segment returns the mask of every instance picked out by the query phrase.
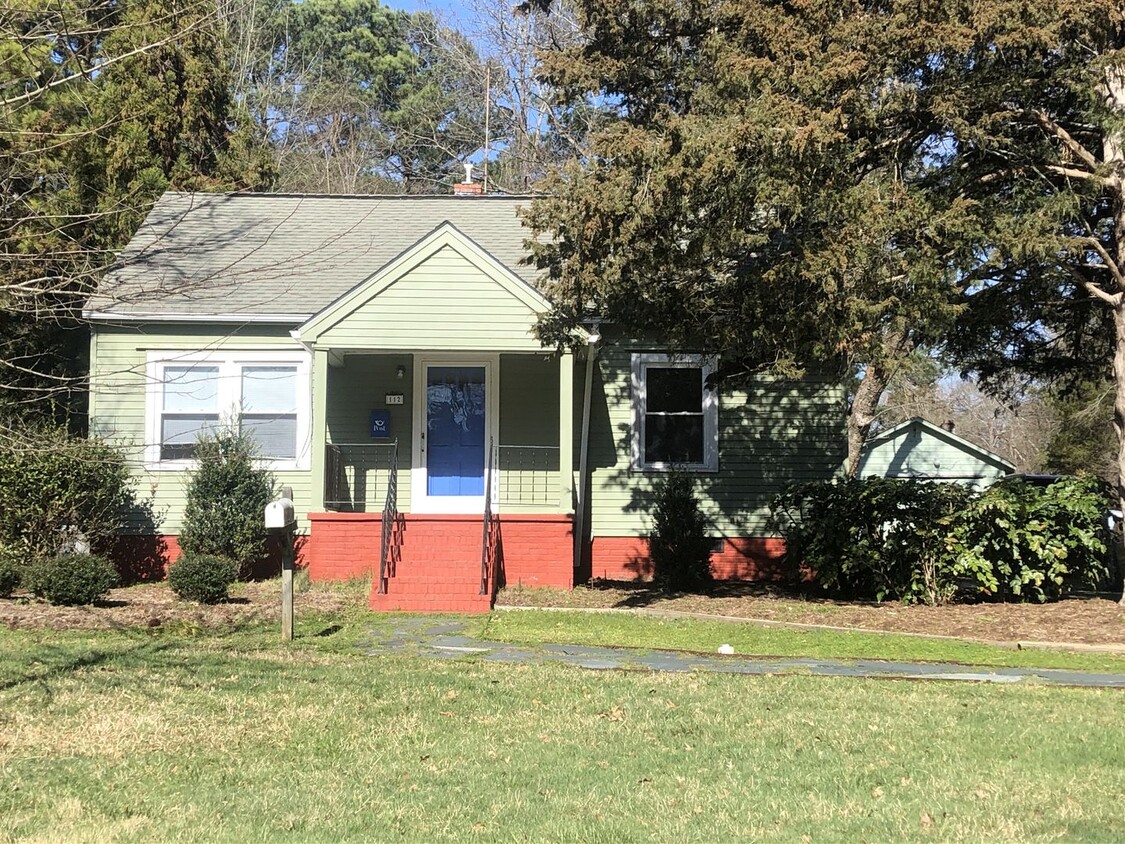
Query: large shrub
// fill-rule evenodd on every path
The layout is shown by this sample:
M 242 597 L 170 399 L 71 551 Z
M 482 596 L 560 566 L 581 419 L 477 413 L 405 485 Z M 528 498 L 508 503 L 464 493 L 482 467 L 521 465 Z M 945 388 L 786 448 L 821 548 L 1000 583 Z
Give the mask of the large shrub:
M 0 543 L 27 550 L 28 557 L 47 557 L 78 542 L 86 542 L 95 552 L 108 550 L 114 538 L 125 526 L 131 511 L 138 507 L 124 456 L 120 451 L 98 440 L 72 437 L 60 430 L 46 427 L 0 441 Z
M 698 591 L 711 583 L 710 556 L 713 542 L 708 533 L 709 521 L 700 509 L 691 476 L 681 472 L 673 472 L 656 481 L 652 514 L 653 525 L 649 540 L 649 547 L 654 573 L 654 582 L 665 591 Z
M 230 585 L 238 578 L 238 565 L 231 559 L 217 556 L 196 554 L 185 554 L 169 568 L 168 579 L 171 589 L 181 598 L 207 604 L 213 604 L 227 599 Z
M 794 485 L 772 503 L 772 522 L 785 538 L 788 556 L 812 570 L 815 580 L 826 592 L 848 599 L 901 600 L 911 602 L 941 603 L 953 595 L 957 575 L 950 560 L 946 540 L 952 519 L 970 496 L 962 486 L 912 480 L 870 478 Z
M 187 490 L 184 524 L 180 536 L 180 544 L 185 554 L 225 557 L 236 562 L 241 575 L 246 576 L 266 554 L 268 537 L 263 517 L 266 504 L 273 499 L 273 474 L 255 466 L 255 450 L 253 441 L 236 431 L 224 430 L 199 438 L 196 449 L 197 467 L 192 474 Z
M 90 554 L 63 554 L 58 556 L 39 558 L 30 565 L 27 572 L 28 586 L 36 596 L 46 599 L 52 604 L 73 605 L 90 604 L 105 596 L 119 580 L 114 564 L 102 556 Z
M 1018 480 L 1000 481 L 968 504 L 955 521 L 949 543 L 960 573 L 973 579 L 981 592 L 1009 599 L 1044 601 L 1057 598 L 1069 587 L 1096 587 L 1108 574 L 1105 519 L 1108 497 L 1100 480 L 1089 476 L 1063 478 L 1043 489 Z
M 973 493 L 958 485 L 923 481 L 872 478 L 794 486 L 774 500 L 772 520 L 786 540 L 788 554 L 813 570 L 816 582 L 827 592 L 844 598 L 943 603 L 959 591 L 970 595 L 1041 601 L 1058 598 L 1068 588 L 1097 585 L 1108 573 L 1104 517 L 1108 498 L 1095 478 L 1066 478 L 1043 489 L 1018 481 L 1001 481 L 982 493 Z
M 0 544 L 0 598 L 10 597 L 13 592 L 22 584 L 24 568 L 22 554 L 12 547 Z

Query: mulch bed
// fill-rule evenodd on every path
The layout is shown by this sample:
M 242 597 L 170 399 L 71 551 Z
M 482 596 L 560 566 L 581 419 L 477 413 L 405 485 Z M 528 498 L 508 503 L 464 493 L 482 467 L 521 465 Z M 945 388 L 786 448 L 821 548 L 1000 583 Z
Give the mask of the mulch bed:
M 165 582 L 135 585 L 111 590 L 107 599 L 97 605 L 73 607 L 54 606 L 19 592 L 12 599 L 0 599 L 0 626 L 15 629 L 94 630 L 133 628 L 157 628 L 170 623 L 212 628 L 231 627 L 254 621 L 280 620 L 280 580 L 236 584 L 229 601 L 213 605 L 203 605 L 178 599 Z M 310 589 L 295 596 L 296 611 L 335 612 L 356 604 L 356 595 L 343 590 Z
M 617 582 L 598 582 L 571 590 L 512 588 L 501 590 L 496 604 L 566 608 L 616 608 L 641 607 L 785 622 L 860 628 L 879 631 L 939 635 L 1008 642 L 1027 641 L 1125 645 L 1125 607 L 1106 597 L 1071 598 L 1052 604 L 989 603 L 957 604 L 940 607 L 916 606 L 892 602 L 872 604 L 842 602 L 769 585 L 738 583 L 716 584 L 711 593 L 666 595 L 646 585 Z
M 868 604 L 840 602 L 771 585 L 736 583 L 717 584 L 709 594 L 666 595 L 644 584 L 598 582 L 572 590 L 509 588 L 500 591 L 496 604 L 564 608 L 649 608 L 776 621 L 1013 642 L 1020 641 L 1068 642 L 1090 644 L 1125 644 L 1125 608 L 1105 597 L 1072 598 L 1053 604 L 1012 604 L 992 603 L 958 604 L 941 607 L 913 606 L 896 603 Z M 0 627 L 61 630 L 141 628 L 177 624 L 205 627 L 228 627 L 254 621 L 274 621 L 280 617 L 280 583 L 277 579 L 236 585 L 229 602 L 209 606 L 178 600 L 165 583 L 143 584 L 112 590 L 107 600 L 95 606 L 55 607 L 23 593 L 0 601 Z M 354 607 L 364 596 L 353 590 L 314 587 L 295 596 L 298 610 L 331 613 Z

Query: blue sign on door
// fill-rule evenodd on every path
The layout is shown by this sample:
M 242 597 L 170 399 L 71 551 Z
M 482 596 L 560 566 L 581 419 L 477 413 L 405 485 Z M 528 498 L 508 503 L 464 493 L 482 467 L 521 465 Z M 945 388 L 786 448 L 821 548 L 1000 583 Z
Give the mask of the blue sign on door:
M 370 436 L 373 438 L 384 438 L 390 436 L 390 411 L 384 410 L 372 410 L 370 420 Z

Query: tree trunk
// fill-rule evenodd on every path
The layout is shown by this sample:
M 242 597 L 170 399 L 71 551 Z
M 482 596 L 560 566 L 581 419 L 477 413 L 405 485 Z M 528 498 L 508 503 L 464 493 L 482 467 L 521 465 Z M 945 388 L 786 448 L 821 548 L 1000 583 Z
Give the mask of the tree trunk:
M 1103 163 L 1108 165 L 1105 183 L 1112 200 L 1114 217 L 1114 239 L 1112 253 L 1104 256 L 1107 260 L 1111 257 L 1116 264 L 1114 277 L 1119 278 L 1125 266 L 1125 138 L 1120 130 L 1110 130 L 1104 135 L 1102 149 Z M 1114 428 L 1118 438 L 1118 465 L 1117 502 L 1119 510 L 1125 515 L 1125 418 L 1125 297 L 1125 290 L 1119 288 L 1111 300 L 1115 331 L 1114 342 L 1113 370 L 1115 386 Z M 1099 91 L 1110 111 L 1125 116 L 1125 68 L 1118 64 L 1111 64 L 1104 69 L 1104 81 Z M 1117 551 L 1118 569 L 1122 578 L 1123 592 L 1118 604 L 1125 607 L 1125 547 L 1118 543 Z M 1125 530 L 1120 535 L 1125 538 Z
M 879 401 L 890 380 L 890 370 L 883 364 L 868 364 L 858 386 L 847 419 L 847 432 L 848 442 L 847 469 L 848 477 L 855 478 L 858 472 L 860 459 L 865 441 L 876 416 Z
M 1115 332 L 1113 367 L 1115 386 L 1114 419 L 1114 428 L 1118 438 L 1117 467 L 1118 471 L 1117 494 L 1117 503 L 1119 511 L 1125 514 L 1125 303 L 1119 302 L 1113 309 Z M 1123 593 L 1119 601 L 1120 605 L 1125 606 L 1125 550 L 1119 541 L 1116 551 L 1118 570 L 1123 582 Z M 1125 535 L 1124 531 L 1117 534 L 1118 538 Z

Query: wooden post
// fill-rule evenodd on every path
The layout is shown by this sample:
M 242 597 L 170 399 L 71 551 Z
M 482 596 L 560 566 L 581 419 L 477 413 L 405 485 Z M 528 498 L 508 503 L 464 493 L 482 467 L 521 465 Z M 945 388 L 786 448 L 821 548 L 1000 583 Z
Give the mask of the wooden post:
M 283 641 L 292 641 L 294 613 L 293 602 L 293 578 L 295 562 L 294 550 L 296 523 L 292 522 L 276 533 L 281 546 L 281 631 Z M 291 486 L 286 485 L 281 488 L 281 499 L 291 503 L 293 494 Z
M 293 641 L 293 621 L 294 617 L 293 598 L 294 548 L 294 531 L 290 529 L 279 535 L 282 546 L 282 561 L 281 590 L 282 601 L 281 616 L 282 637 L 283 641 Z
M 328 440 L 326 423 L 327 411 L 327 396 L 329 377 L 329 353 L 327 349 L 316 348 L 313 355 L 310 475 L 311 486 L 308 512 L 322 512 L 325 506 L 326 464 L 325 453 Z
M 573 402 L 574 356 L 571 350 L 565 349 L 559 357 L 559 399 L 560 403 L 559 432 L 559 498 L 558 511 L 564 514 L 574 513 L 573 421 L 574 407 Z

